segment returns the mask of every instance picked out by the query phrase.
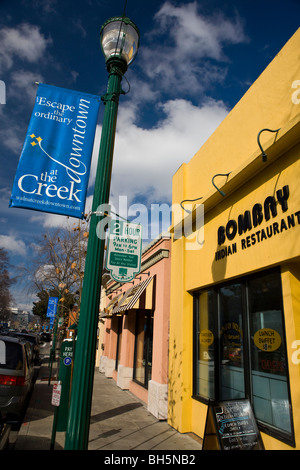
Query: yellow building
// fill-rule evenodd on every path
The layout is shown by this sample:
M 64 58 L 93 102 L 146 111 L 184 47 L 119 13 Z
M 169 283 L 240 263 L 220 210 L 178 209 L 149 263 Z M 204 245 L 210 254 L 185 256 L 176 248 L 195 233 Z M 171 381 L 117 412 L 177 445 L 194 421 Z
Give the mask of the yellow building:
M 187 209 L 187 204 L 193 204 L 192 213 L 182 210 L 183 224 L 178 218 L 173 222 L 169 375 L 169 423 L 181 432 L 193 432 L 203 438 L 209 402 L 249 398 L 266 449 L 300 449 L 300 163 L 300 28 L 293 36 L 260 76 L 189 163 L 182 165 L 173 177 L 173 204 Z M 201 214 L 197 207 L 204 209 L 204 227 L 200 226 Z

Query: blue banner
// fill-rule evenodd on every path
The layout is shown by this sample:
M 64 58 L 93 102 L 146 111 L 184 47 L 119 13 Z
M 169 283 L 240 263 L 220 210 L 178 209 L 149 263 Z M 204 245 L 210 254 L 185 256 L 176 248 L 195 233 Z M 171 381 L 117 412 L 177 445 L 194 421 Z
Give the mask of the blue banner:
M 56 297 L 49 297 L 47 309 L 46 317 L 51 319 L 55 317 L 57 312 L 58 300 L 58 298 Z
M 25 139 L 15 178 L 9 206 L 59 214 L 79 218 L 83 218 L 96 125 L 101 98 L 98 96 L 60 88 L 39 83 L 35 104 Z

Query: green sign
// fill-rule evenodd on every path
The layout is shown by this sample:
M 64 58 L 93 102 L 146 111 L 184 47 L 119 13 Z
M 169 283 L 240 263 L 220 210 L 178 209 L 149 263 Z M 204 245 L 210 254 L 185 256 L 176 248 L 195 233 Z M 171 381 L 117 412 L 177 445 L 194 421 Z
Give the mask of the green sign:
M 112 220 L 110 225 L 107 249 L 106 263 L 106 267 L 110 272 L 113 279 L 120 282 L 126 282 L 130 281 L 140 272 L 141 264 L 142 242 L 142 227 L 141 225 L 118 220 Z

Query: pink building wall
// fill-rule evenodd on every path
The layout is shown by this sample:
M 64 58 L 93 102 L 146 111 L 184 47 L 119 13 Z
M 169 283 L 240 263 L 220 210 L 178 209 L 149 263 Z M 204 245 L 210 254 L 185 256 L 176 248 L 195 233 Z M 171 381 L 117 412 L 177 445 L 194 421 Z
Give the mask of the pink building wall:
M 167 238 L 160 238 L 157 242 L 149 245 L 144 251 L 142 257 L 142 267 L 141 274 L 137 275 L 133 285 L 135 285 L 148 278 L 144 273 L 150 273 L 150 277 L 154 275 L 154 299 L 153 303 L 154 313 L 153 323 L 152 376 L 147 388 L 132 380 L 134 359 L 136 315 L 143 315 L 142 311 L 136 310 L 130 310 L 122 316 L 122 338 L 117 370 L 115 369 L 118 334 L 117 326 L 119 317 L 105 318 L 104 347 L 100 371 L 113 378 L 121 388 L 128 389 L 139 398 L 148 404 L 148 409 L 160 419 L 166 419 L 167 409 L 168 356 L 169 315 L 170 311 L 170 284 L 171 240 Z M 133 284 L 128 283 L 121 285 L 122 293 L 126 292 Z M 110 291 L 115 282 L 107 283 L 106 292 Z M 107 297 L 107 305 L 114 294 Z

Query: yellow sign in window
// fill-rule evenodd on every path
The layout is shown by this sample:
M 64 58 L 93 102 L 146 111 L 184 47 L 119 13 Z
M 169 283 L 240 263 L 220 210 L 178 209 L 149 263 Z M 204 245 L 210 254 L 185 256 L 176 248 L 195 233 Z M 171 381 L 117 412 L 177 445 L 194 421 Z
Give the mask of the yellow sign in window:
M 261 350 L 267 352 L 272 352 L 276 350 L 280 347 L 281 343 L 281 337 L 278 332 L 272 329 L 268 328 L 264 328 L 259 330 L 254 334 L 254 342 L 257 347 Z

